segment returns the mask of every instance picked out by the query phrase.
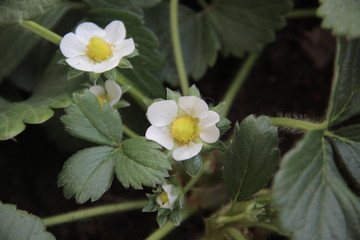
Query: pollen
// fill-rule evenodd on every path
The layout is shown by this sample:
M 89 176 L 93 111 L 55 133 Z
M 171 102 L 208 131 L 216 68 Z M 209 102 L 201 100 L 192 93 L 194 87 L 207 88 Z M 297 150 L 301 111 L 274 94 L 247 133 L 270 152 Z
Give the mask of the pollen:
M 87 49 L 86 54 L 92 61 L 98 63 L 106 60 L 111 57 L 113 56 L 111 45 L 102 39 L 98 37 L 92 37 L 90 40 L 88 46 L 87 44 Z
M 161 193 L 158 197 L 159 200 L 162 204 L 163 205 L 169 202 L 169 200 L 167 192 L 166 193 L 165 191 Z
M 183 145 L 189 144 L 191 141 L 199 135 L 199 130 L 198 128 L 199 120 L 198 118 L 194 118 L 188 115 L 185 115 L 185 116 L 177 118 L 171 125 L 171 127 L 170 131 L 173 137 L 176 141 L 178 144 Z

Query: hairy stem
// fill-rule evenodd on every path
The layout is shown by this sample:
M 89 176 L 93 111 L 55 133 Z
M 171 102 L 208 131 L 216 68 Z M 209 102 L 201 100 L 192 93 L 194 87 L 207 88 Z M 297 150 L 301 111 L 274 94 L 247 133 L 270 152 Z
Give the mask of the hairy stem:
M 145 239 L 148 240 L 159 240 L 166 236 L 168 234 L 177 227 L 173 224 L 174 223 L 168 222 L 155 231 Z M 185 211 L 183 218 L 183 222 L 184 221 L 189 217 L 196 212 L 194 209 L 190 209 L 190 210 Z
M 284 127 L 288 127 L 301 130 L 304 131 L 308 131 L 321 129 L 325 129 L 327 125 L 327 123 L 325 122 L 321 123 L 317 123 L 309 122 L 301 120 L 289 118 L 270 118 L 272 124 L 277 126 Z
M 305 18 L 312 17 L 316 17 L 316 10 L 318 9 L 298 9 L 291 11 L 286 14 L 285 17 L 288 19 Z
M 147 107 L 152 103 L 152 100 L 146 96 L 144 94 L 131 84 L 129 80 L 122 74 L 118 72 L 117 75 L 116 80 L 121 86 L 126 87 L 130 87 L 128 91 L 129 93 L 132 97 L 139 105 L 142 109 L 146 111 Z
M 23 27 L 27 29 L 41 37 L 57 45 L 59 45 L 62 38 L 61 36 L 51 31 L 44 27 L 33 21 L 21 21 L 19 24 Z
M 224 101 L 225 105 L 222 110 L 220 114 L 222 117 L 226 117 L 232 105 L 239 90 L 245 81 L 250 72 L 254 65 L 261 52 L 262 49 L 257 52 L 253 53 L 250 54 L 245 61 L 230 86 L 229 86 L 227 91 L 222 101 Z
M 178 16 L 178 0 L 171 0 L 170 3 L 170 26 L 171 36 L 176 65 L 180 83 L 180 85 L 183 95 L 186 95 L 189 87 L 189 84 L 186 72 L 182 53 L 181 46 L 179 31 Z
M 72 222 L 79 220 L 92 217 L 115 213 L 141 209 L 144 207 L 148 200 L 142 200 L 140 201 L 135 201 L 124 203 L 112 204 L 96 207 L 85 209 L 75 211 L 46 218 L 42 219 L 46 227 Z

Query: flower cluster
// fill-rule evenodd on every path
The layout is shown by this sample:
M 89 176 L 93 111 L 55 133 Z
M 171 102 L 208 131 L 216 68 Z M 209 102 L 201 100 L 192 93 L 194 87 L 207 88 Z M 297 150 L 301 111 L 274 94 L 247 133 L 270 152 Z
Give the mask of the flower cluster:
M 64 56 L 67 57 L 66 62 L 72 67 L 82 71 L 100 73 L 108 71 L 118 66 L 122 58 L 132 53 L 135 49 L 135 45 L 132 38 L 126 39 L 125 40 L 126 32 L 124 25 L 121 21 L 113 21 L 103 29 L 99 27 L 95 24 L 90 22 L 86 22 L 81 24 L 76 28 L 75 33 L 69 33 L 64 36 L 60 43 L 60 49 Z
M 155 141 L 167 149 L 173 151 L 172 155 L 175 161 L 180 161 L 189 159 L 197 155 L 202 150 L 203 142 L 208 143 L 214 143 L 220 138 L 220 132 L 216 125 L 220 120 L 220 116 L 215 111 L 210 111 L 206 102 L 199 98 L 194 96 L 184 96 L 179 98 L 177 103 L 175 100 L 165 100 L 153 103 L 149 107 L 147 111 L 147 117 L 151 125 L 146 132 L 146 138 Z

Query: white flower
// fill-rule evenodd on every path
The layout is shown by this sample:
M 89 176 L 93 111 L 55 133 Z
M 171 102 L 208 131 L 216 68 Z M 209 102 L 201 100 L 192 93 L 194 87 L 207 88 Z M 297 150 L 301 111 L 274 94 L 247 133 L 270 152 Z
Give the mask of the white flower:
M 132 53 L 135 49 L 133 38 L 125 39 L 126 33 L 124 25 L 121 21 L 113 21 L 103 29 L 99 27 L 95 24 L 90 22 L 86 22 L 79 25 L 75 30 L 75 34 L 71 32 L 66 34 L 62 39 L 60 43 L 60 49 L 64 56 L 67 57 L 66 62 L 73 68 L 83 71 L 101 73 L 115 68 L 123 57 Z
M 172 195 L 173 185 L 169 184 L 164 184 L 166 185 L 162 185 L 162 187 L 164 191 L 160 194 L 158 196 L 156 199 L 156 201 L 160 206 L 160 208 L 168 209 L 172 209 L 174 203 L 178 197 L 177 195 Z
M 90 92 L 92 92 L 98 99 L 102 108 L 104 105 L 104 101 L 106 101 L 112 106 L 116 103 L 118 102 L 121 97 L 122 93 L 122 89 L 121 88 L 118 84 L 111 80 L 106 80 L 104 86 L 105 84 L 105 89 L 101 86 L 100 85 L 96 85 L 89 88 Z
M 158 143 L 169 150 L 174 149 L 172 155 L 175 160 L 180 161 L 188 159 L 195 156 L 200 152 L 204 142 L 209 143 L 214 143 L 219 139 L 220 133 L 219 129 L 215 126 L 220 119 L 219 115 L 213 111 L 209 111 L 208 105 L 200 98 L 193 96 L 185 96 L 179 98 L 178 103 L 173 100 L 167 100 L 156 102 L 150 105 L 147 111 L 147 115 L 148 119 L 152 125 L 146 130 L 146 138 L 154 141 Z

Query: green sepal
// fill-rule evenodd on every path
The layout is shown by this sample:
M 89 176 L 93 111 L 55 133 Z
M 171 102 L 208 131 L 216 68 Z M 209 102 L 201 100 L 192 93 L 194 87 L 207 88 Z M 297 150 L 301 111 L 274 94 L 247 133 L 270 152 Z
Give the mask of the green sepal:
M 96 83 L 99 77 L 100 77 L 100 73 L 88 72 L 89 77 L 92 83 L 96 85 Z
M 216 142 L 212 144 L 204 143 L 203 142 L 203 146 L 202 151 L 207 152 L 211 152 L 215 150 L 219 150 L 220 151 L 225 152 L 227 148 L 223 142 L 219 141 Z
M 199 89 L 194 85 L 193 85 L 188 89 L 187 96 L 194 96 L 200 98 L 201 98 L 201 95 Z
M 124 100 L 121 100 L 119 101 L 114 105 L 113 106 L 114 109 L 118 109 L 131 106 L 130 103 Z
M 138 49 L 135 49 L 132 53 L 124 57 L 128 59 L 131 58 L 135 57 L 139 55 L 139 53 Z
M 191 176 L 194 177 L 201 168 L 202 166 L 202 160 L 200 156 L 201 155 L 197 155 L 187 160 L 181 161 L 181 163 L 187 173 Z
M 176 100 L 174 101 L 178 102 L 178 99 L 182 96 L 181 93 L 177 92 L 179 91 L 174 91 L 168 88 L 166 88 L 166 96 L 167 94 L 166 99 L 169 100 Z
M 117 72 L 116 68 L 115 68 L 111 70 L 103 73 L 105 77 L 109 80 L 116 81 L 117 76 Z
M 231 121 L 224 117 L 220 117 L 220 120 L 217 124 L 216 122 L 216 126 L 220 131 L 220 136 L 227 132 L 231 127 Z
M 128 60 L 124 58 L 123 57 L 120 61 L 118 66 L 119 68 L 132 69 L 133 67 L 129 60 Z

